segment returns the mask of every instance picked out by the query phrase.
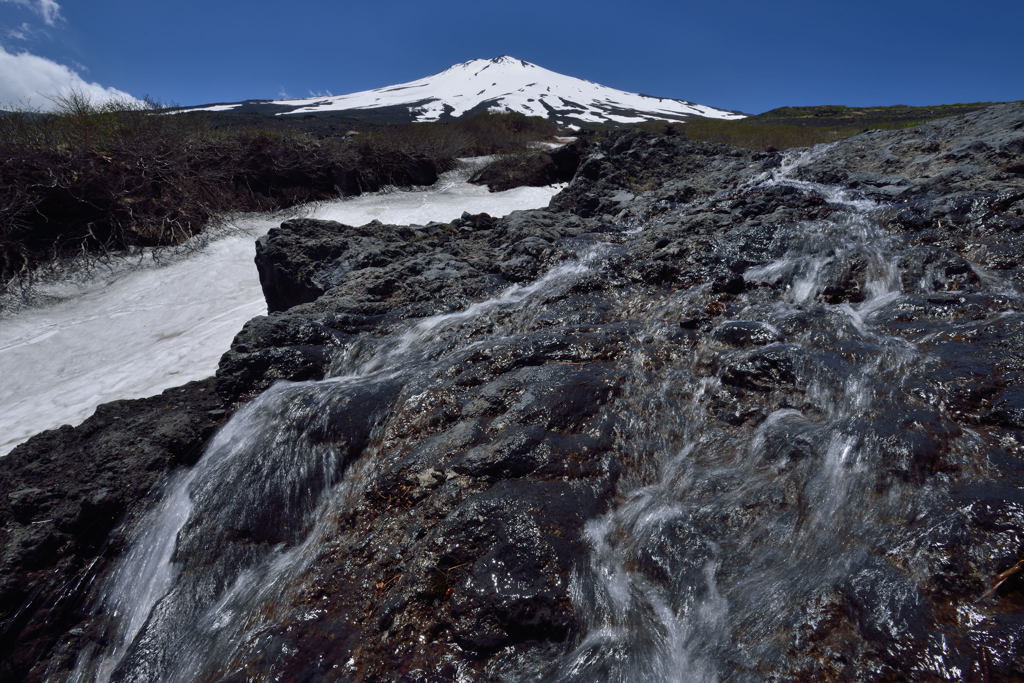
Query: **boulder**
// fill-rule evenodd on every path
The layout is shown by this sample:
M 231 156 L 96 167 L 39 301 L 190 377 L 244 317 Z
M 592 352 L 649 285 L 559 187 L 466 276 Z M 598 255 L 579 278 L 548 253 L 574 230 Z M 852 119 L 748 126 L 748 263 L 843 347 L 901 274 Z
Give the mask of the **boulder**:
M 503 191 L 522 186 L 544 186 L 571 180 L 580 164 L 588 143 L 583 140 L 578 140 L 561 147 L 548 151 L 528 152 L 501 156 L 473 174 L 467 182 L 487 186 L 491 192 Z

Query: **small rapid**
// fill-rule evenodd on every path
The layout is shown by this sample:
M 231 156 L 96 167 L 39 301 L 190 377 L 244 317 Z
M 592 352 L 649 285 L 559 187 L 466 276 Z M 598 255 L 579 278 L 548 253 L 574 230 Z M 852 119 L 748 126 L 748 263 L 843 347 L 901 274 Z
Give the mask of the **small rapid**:
M 583 249 L 578 257 L 555 266 L 528 285 L 513 284 L 495 296 L 457 311 L 424 318 L 381 338 L 339 354 L 327 379 L 308 382 L 279 382 L 239 411 L 210 443 L 198 465 L 169 482 L 162 500 L 140 524 L 131 548 L 103 591 L 99 609 L 111 619 L 110 646 L 105 652 L 82 651 L 74 680 L 191 681 L 223 670 L 234 654 L 267 624 L 261 612 L 273 613 L 273 603 L 290 589 L 291 580 L 307 568 L 334 516 L 341 514 L 359 480 L 344 476 L 353 460 L 363 452 L 401 386 L 417 375 L 429 374 L 434 364 L 452 351 L 463 351 L 462 326 L 484 327 L 498 339 L 522 327 L 531 317 L 525 307 L 532 301 L 557 295 L 587 275 L 608 249 L 600 244 Z
M 669 369 L 652 383 L 649 360 L 636 357 L 632 409 L 640 413 L 623 436 L 660 455 L 647 465 L 650 482 L 627 493 L 622 504 L 585 527 L 593 553 L 587 570 L 576 573 L 571 591 L 588 632 L 553 679 L 571 681 L 718 680 L 730 666 L 720 649 L 743 629 L 765 638 L 785 622 L 788 604 L 803 604 L 808 590 L 834 582 L 866 555 L 861 539 L 895 509 L 866 515 L 856 504 L 859 490 L 870 486 L 872 446 L 857 425 L 858 416 L 871 409 L 880 375 L 898 373 L 917 356 L 912 345 L 870 329 L 870 312 L 899 296 L 899 277 L 885 253 L 894 247 L 867 215 L 875 208 L 835 187 L 813 187 L 787 178 L 796 164 L 785 164 L 779 172 L 758 182 L 763 186 L 792 183 L 827 195 L 844 212 L 831 221 L 793 226 L 779 259 L 743 273 L 747 281 L 781 284 L 786 296 L 768 306 L 752 304 L 740 317 L 778 337 L 790 318 L 822 294 L 821 274 L 828 264 L 854 252 L 867 258 L 864 302 L 829 307 L 851 337 L 870 349 L 860 368 L 841 379 L 824 374 L 814 379 L 814 409 L 780 408 L 766 417 L 745 442 L 731 439 L 704 417 L 704 404 L 723 381 L 705 370 L 719 346 L 696 350 L 689 362 Z M 169 484 L 162 503 L 140 525 L 134 545 L 104 591 L 101 608 L 111 617 L 113 646 L 104 653 L 82 653 L 78 679 L 187 681 L 215 675 L 267 624 L 264 616 L 306 569 L 329 526 L 324 520 L 341 513 L 360 481 L 347 471 L 369 442 L 401 386 L 451 351 L 466 351 L 459 328 L 487 329 L 486 339 L 515 333 L 529 317 L 530 300 L 574 285 L 621 243 L 641 235 L 643 226 L 630 226 L 525 285 L 516 285 L 462 310 L 421 319 L 380 339 L 360 343 L 338 355 L 329 377 L 321 381 L 277 384 L 239 411 L 212 441 L 198 465 Z M 728 543 L 705 532 L 711 511 L 779 497 L 779 479 L 789 476 L 801 491 L 803 515 L 752 523 Z M 734 585 L 722 585 L 721 575 L 745 551 L 750 571 Z M 699 286 L 661 304 L 660 320 L 704 290 Z M 763 645 L 748 645 L 750 659 L 770 656 Z
M 650 374 L 661 347 L 638 343 L 628 395 L 634 415 L 624 445 L 642 464 L 620 495 L 622 502 L 585 527 L 592 556 L 573 576 L 572 600 L 585 625 L 585 636 L 548 677 L 553 681 L 756 681 L 795 665 L 813 666 L 815 627 L 828 620 L 838 599 L 874 613 L 856 615 L 898 658 L 910 628 L 923 609 L 917 587 L 885 559 L 894 548 L 910 554 L 927 554 L 928 537 L 908 527 L 929 517 L 934 525 L 955 524 L 956 515 L 939 490 L 920 485 L 913 473 L 915 453 L 894 448 L 893 430 L 936 430 L 952 452 L 974 453 L 979 447 L 974 435 L 930 422 L 933 416 L 906 406 L 921 389 L 914 381 L 936 365 L 929 353 L 885 325 L 878 311 L 894 311 L 935 290 L 930 278 L 914 279 L 898 263 L 912 245 L 885 230 L 874 217 L 883 206 L 844 188 L 794 179 L 791 174 L 830 149 L 826 146 L 788 156 L 780 167 L 749 182 L 748 191 L 783 186 L 822 197 L 838 210 L 827 219 L 787 226 L 776 234 L 777 259 L 745 270 L 746 292 L 738 296 L 736 316 L 719 323 L 686 361 Z M 723 430 L 720 402 L 724 383 L 736 388 L 767 380 L 760 392 L 793 386 L 799 394 L 771 410 L 750 430 Z M 956 681 L 963 670 L 945 660 L 946 642 L 937 635 L 929 645 L 934 657 L 926 675 Z M 671 297 L 651 316 L 658 320 L 686 317 L 695 289 Z M 854 297 L 835 291 L 838 270 L 857 281 Z M 982 280 L 1004 295 L 1010 285 L 975 267 Z M 765 284 L 782 295 L 770 300 L 760 295 Z M 937 448 L 922 435 L 920 449 Z M 746 418 L 736 415 L 724 421 L 738 424 Z M 989 322 L 1009 314 L 994 311 Z M 657 324 L 643 334 L 659 335 Z
M 986 666 L 971 638 L 988 638 L 995 658 L 1015 636 L 981 633 L 993 619 L 962 587 L 956 604 L 944 602 L 948 582 L 994 571 L 956 568 L 950 551 L 979 529 L 956 495 L 992 475 L 995 458 L 982 424 L 990 399 L 955 392 L 991 370 L 983 363 L 957 365 L 961 341 L 988 327 L 1024 323 L 1024 299 L 1009 279 L 885 225 L 887 206 L 848 188 L 803 180 L 800 171 L 832 150 L 826 145 L 746 167 L 729 189 L 676 186 L 622 209 L 621 193 L 580 191 L 579 204 L 597 217 L 546 211 L 429 236 L 407 255 L 393 257 L 405 236 L 366 245 L 362 270 L 343 273 L 346 291 L 295 323 L 335 329 L 323 380 L 276 383 L 234 414 L 192 469 L 173 476 L 128 534 L 127 551 L 94 590 L 92 632 L 78 651 L 74 680 L 146 681 L 312 678 L 378 680 L 698 681 L 892 677 L 957 680 Z M 986 545 L 1013 558 L 1018 541 L 1010 507 Z M 459 264 L 441 289 L 423 275 L 435 262 Z M 680 144 L 636 136 L 633 151 L 662 144 L 674 160 Z M 738 154 L 717 159 L 721 179 Z M 644 188 L 640 173 L 624 180 Z

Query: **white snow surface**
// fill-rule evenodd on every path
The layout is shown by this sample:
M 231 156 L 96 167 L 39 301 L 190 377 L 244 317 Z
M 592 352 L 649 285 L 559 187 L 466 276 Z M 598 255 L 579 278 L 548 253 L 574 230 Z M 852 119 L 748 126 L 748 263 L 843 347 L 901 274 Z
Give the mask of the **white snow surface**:
M 345 95 L 299 99 L 274 100 L 268 103 L 296 107 L 280 115 L 400 106 L 408 107 L 417 122 L 437 121 L 446 114 L 456 117 L 481 106 L 496 111 L 517 112 L 532 116 L 597 123 L 637 123 L 650 120 L 678 120 L 684 117 L 695 116 L 724 119 L 744 118 L 744 115 L 676 99 L 655 97 L 627 92 L 547 70 L 535 64 L 503 55 L 493 59 L 477 59 L 455 65 L 437 74 L 415 81 Z M 223 110 L 230 104 L 192 110 Z
M 0 433 L 0 457 L 34 434 L 64 424 L 77 425 L 90 416 L 98 405 L 112 400 L 152 396 L 174 386 L 213 375 L 220 357 L 247 319 L 267 313 L 254 262 L 255 239 L 283 220 L 281 215 L 252 214 L 228 219 L 231 231 L 189 257 L 96 275 L 82 283 L 60 283 L 45 293 L 62 298 L 58 303 L 21 311 L 0 321 Z M 303 207 L 300 214 L 359 226 L 375 220 L 388 224 L 416 224 L 455 219 L 465 211 L 502 216 L 515 210 L 543 207 L 562 186 L 524 187 L 498 193 L 464 182 L 465 170 L 444 174 L 437 184 L 427 189 L 376 193 Z
M 222 111 L 229 111 L 242 105 L 239 104 L 221 104 L 217 105 L 212 105 L 194 108 L 182 109 L 166 112 L 168 115 L 178 114 L 186 112 L 203 111 L 217 112 Z

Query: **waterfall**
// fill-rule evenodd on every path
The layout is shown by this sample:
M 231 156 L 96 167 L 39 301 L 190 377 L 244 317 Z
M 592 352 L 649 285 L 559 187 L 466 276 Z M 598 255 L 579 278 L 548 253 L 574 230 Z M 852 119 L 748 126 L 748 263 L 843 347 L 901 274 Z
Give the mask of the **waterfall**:
M 895 651 L 921 603 L 915 585 L 882 559 L 890 548 L 925 547 L 928 541 L 906 529 L 908 521 L 936 514 L 935 525 L 953 516 L 937 490 L 887 474 L 908 463 L 896 462 L 888 430 L 920 429 L 911 410 L 899 403 L 913 402 L 913 377 L 927 372 L 933 362 L 928 353 L 875 320 L 877 311 L 908 305 L 912 296 L 932 294 L 929 282 L 912 280 L 897 264 L 911 245 L 886 231 L 873 216 L 882 206 L 843 188 L 796 180 L 790 175 L 803 164 L 828 151 L 828 146 L 789 155 L 780 168 L 757 178 L 747 188 L 791 187 L 820 196 L 839 209 L 827 219 L 786 226 L 776 237 L 781 257 L 746 270 L 747 292 L 739 296 L 738 316 L 718 323 L 686 361 L 652 376 L 659 348 L 637 343 L 632 364 L 637 369 L 628 392 L 637 415 L 624 447 L 641 459 L 650 451 L 646 475 L 620 493 L 623 502 L 586 526 L 592 556 L 574 573 L 572 589 L 574 608 L 585 624 L 585 634 L 548 677 L 554 681 L 675 681 L 762 680 L 799 656 L 800 635 L 790 631 L 816 608 L 821 621 L 836 591 L 872 591 L 880 604 L 871 617 Z M 742 381 L 745 361 L 781 364 L 783 381 L 804 382 L 802 403 L 777 407 L 750 430 L 723 431 L 720 420 L 710 419 L 712 397 L 724 382 Z M 855 263 L 863 278 L 860 300 L 828 302 L 835 271 Z M 675 311 L 685 311 L 694 290 L 685 290 L 662 304 L 654 319 L 671 319 Z M 762 334 L 761 345 L 729 344 L 733 330 Z M 971 434 L 952 432 L 948 448 L 972 451 Z M 758 295 L 760 282 L 783 294 L 772 301 Z M 830 335 L 801 322 L 814 318 L 827 321 Z M 985 274 L 1004 293 L 1009 285 Z
M 108 651 L 81 654 L 76 680 L 191 681 L 218 670 L 244 639 L 264 625 L 260 610 L 272 611 L 272 603 L 289 589 L 289 580 L 306 568 L 322 538 L 329 510 L 337 515 L 359 480 L 345 477 L 350 463 L 363 453 L 401 386 L 414 374 L 428 371 L 433 361 L 459 346 L 461 325 L 487 325 L 498 338 L 517 329 L 530 314 L 522 309 L 532 298 L 557 295 L 590 271 L 607 250 L 602 244 L 583 248 L 577 258 L 555 266 L 529 285 L 512 285 L 495 296 L 458 311 L 425 318 L 368 343 L 368 348 L 348 348 L 339 353 L 330 376 L 320 381 L 279 382 L 236 413 L 211 442 L 197 465 L 171 482 L 160 504 L 140 523 L 130 549 L 104 589 L 101 609 L 111 620 Z

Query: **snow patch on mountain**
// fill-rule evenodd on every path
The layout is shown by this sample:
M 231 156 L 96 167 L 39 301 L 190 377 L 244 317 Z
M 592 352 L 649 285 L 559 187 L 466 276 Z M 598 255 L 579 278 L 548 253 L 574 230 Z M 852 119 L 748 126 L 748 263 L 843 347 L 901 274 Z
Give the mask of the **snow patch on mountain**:
M 376 109 L 388 107 L 406 108 L 414 121 L 426 122 L 459 117 L 467 113 L 483 110 L 514 112 L 553 119 L 562 123 L 636 123 L 652 120 L 683 120 L 693 116 L 726 119 L 744 118 L 743 114 L 727 111 L 676 99 L 656 97 L 627 92 L 554 72 L 526 61 L 506 56 L 492 59 L 476 59 L 455 65 L 437 74 L 418 80 L 377 89 L 336 96 L 268 101 L 264 103 L 291 109 L 277 113 L 283 115 Z M 189 110 L 223 111 L 226 104 Z

